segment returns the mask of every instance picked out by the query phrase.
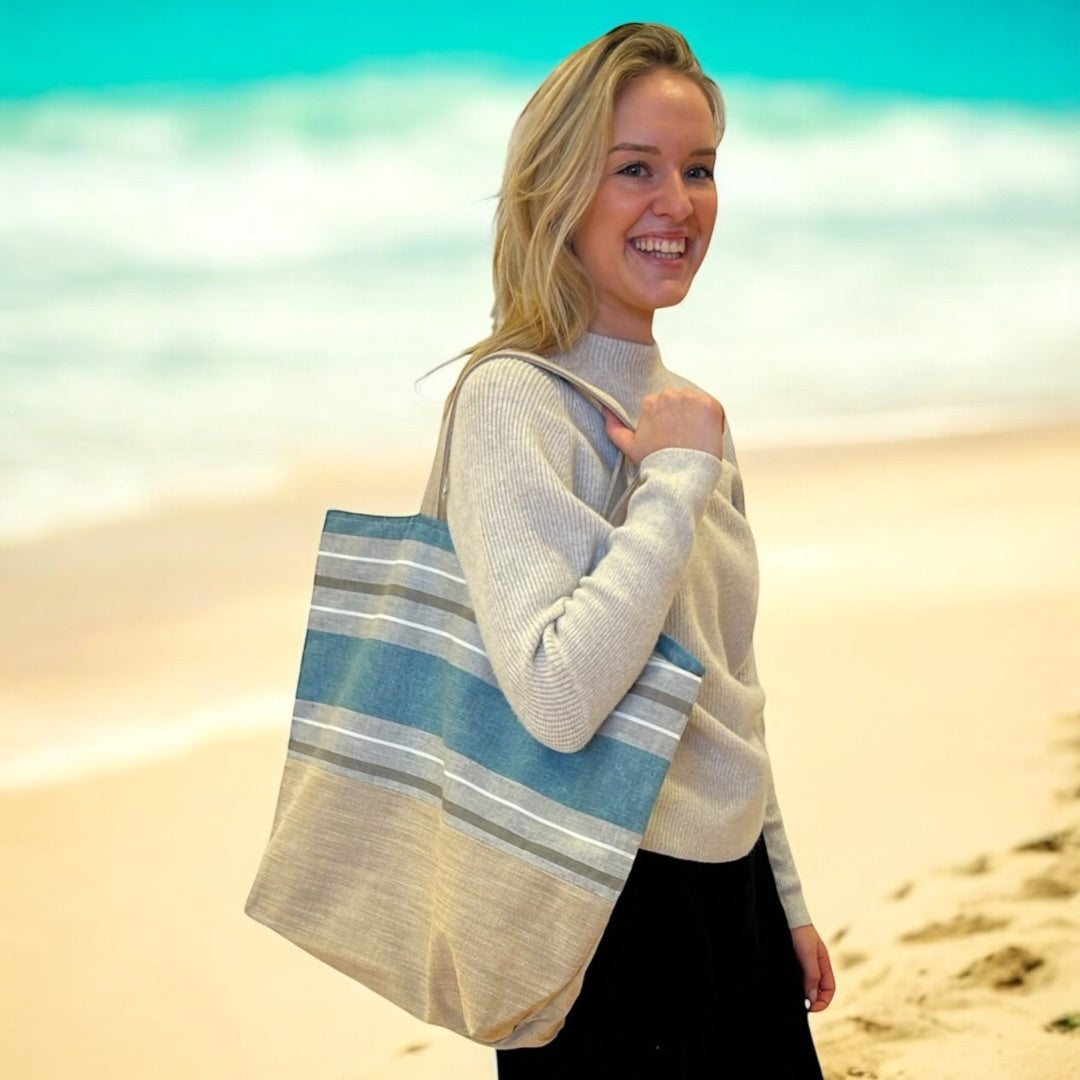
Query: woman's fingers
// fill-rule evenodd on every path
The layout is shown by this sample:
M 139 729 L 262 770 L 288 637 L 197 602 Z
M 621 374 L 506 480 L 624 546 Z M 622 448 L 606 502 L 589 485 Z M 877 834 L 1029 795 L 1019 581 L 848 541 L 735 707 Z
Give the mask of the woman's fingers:
M 627 426 L 610 410 L 604 407 L 603 411 L 606 433 L 609 439 L 619 451 L 636 462 L 640 459 L 635 459 L 631 452 L 634 441 L 634 430 Z
M 791 929 L 793 945 L 803 973 L 804 991 L 810 1012 L 819 1012 L 828 1007 L 835 993 L 835 980 L 827 948 L 812 924 Z
M 646 396 L 643 400 L 636 430 L 629 429 L 608 410 L 604 409 L 607 434 L 615 446 L 636 464 L 652 453 L 660 449 L 677 448 L 700 450 L 722 459 L 725 422 L 724 410 L 720 403 L 708 395 L 692 390 L 665 389 L 659 393 Z

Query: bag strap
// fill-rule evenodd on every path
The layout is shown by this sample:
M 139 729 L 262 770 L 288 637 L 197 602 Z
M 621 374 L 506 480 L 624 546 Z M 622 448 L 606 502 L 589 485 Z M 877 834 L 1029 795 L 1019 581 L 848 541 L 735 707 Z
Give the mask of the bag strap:
M 449 479 L 449 449 L 453 431 L 458 394 L 466 376 L 482 364 L 495 359 L 508 358 L 519 359 L 560 378 L 572 387 L 597 409 L 607 408 L 625 424 L 633 426 L 627 413 L 613 397 L 584 380 L 578 373 L 543 356 L 522 350 L 502 349 L 483 357 L 469 365 L 455 383 L 448 396 L 444 418 L 434 463 L 421 506 L 422 512 L 445 521 Z M 626 466 L 626 457 L 621 453 L 613 471 L 605 499 L 604 516 L 609 519 L 618 503 L 615 498 L 618 483 Z

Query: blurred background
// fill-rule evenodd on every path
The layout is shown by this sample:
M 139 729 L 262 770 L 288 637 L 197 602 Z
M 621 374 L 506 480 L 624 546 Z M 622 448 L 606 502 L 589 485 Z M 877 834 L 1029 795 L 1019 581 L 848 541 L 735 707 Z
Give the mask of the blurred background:
M 23 1078 L 224 1077 L 426 1080 L 491 1076 L 492 1054 L 407 1018 L 244 918 L 241 909 L 273 812 L 319 523 L 326 506 L 401 513 L 416 509 L 452 367 L 416 383 L 489 330 L 491 223 L 509 128 L 539 80 L 568 52 L 629 18 L 669 22 L 682 30 L 726 95 L 729 120 L 719 159 L 720 217 L 710 253 L 687 302 L 657 318 L 665 360 L 723 400 L 739 445 L 764 582 L 756 651 L 767 689 L 772 764 L 814 915 L 841 967 L 842 999 L 815 1024 L 829 1077 L 1073 1077 L 1076 1050 L 1045 1026 L 1080 1007 L 1080 935 L 1066 917 L 1080 884 L 1080 790 L 1075 757 L 1080 636 L 1080 64 L 1080 5 L 1070 0 L 788 0 L 527 5 L 265 0 L 0 0 L 0 788 L 0 1075 Z M 955 977 L 984 953 L 1021 946 L 1041 964 L 1039 990 L 1008 998 Z M 1071 859 L 1030 896 L 1017 890 L 1035 856 L 996 854 L 1041 832 Z M 946 941 L 916 952 L 902 941 L 922 924 L 947 928 Z
M 671 22 L 681 28 L 726 93 L 730 119 L 719 162 L 721 213 L 712 253 L 687 304 L 657 329 L 669 362 L 724 399 L 742 443 L 879 437 L 997 425 L 1080 411 L 1080 308 L 1073 293 L 1080 269 L 1080 8 L 1070 0 L 849 0 L 624 4 L 586 0 L 563 14 L 516 5 L 371 4 L 330 0 L 155 0 L 1 0 L 0 30 L 0 539 L 29 538 L 71 523 L 131 512 L 177 495 L 274 485 L 299 456 L 386 454 L 429 442 L 446 380 L 414 389 L 416 378 L 487 333 L 490 225 L 508 129 L 537 81 L 566 52 L 629 17 Z

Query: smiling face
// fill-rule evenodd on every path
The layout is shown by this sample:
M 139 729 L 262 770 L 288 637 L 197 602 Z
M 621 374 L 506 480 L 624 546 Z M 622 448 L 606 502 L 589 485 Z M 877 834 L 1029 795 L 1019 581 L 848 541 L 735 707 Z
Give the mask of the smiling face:
M 715 123 L 704 93 L 689 79 L 662 68 L 633 79 L 615 101 L 611 144 L 600 183 L 573 239 L 574 250 L 592 282 L 597 300 L 590 331 L 644 343 L 651 342 L 653 312 L 683 300 L 708 248 L 717 212 L 717 196 L 713 176 L 717 138 Z

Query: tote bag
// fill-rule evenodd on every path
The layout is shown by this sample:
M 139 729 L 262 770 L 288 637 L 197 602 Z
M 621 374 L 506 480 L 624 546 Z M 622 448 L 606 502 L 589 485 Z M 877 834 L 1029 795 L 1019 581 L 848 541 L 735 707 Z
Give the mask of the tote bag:
M 583 750 L 567 755 L 545 747 L 525 730 L 500 692 L 476 625 L 464 578 L 445 521 L 447 447 L 454 420 L 451 400 L 427 499 L 437 512 L 390 518 L 330 510 L 322 536 L 285 766 L 272 831 L 245 909 L 252 917 L 419 1018 L 500 1049 L 541 1045 L 557 1035 L 625 881 L 704 672 L 698 660 L 664 635 L 635 683 Z M 594 401 L 619 407 L 563 369 L 530 354 L 512 354 L 565 378 Z

